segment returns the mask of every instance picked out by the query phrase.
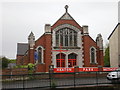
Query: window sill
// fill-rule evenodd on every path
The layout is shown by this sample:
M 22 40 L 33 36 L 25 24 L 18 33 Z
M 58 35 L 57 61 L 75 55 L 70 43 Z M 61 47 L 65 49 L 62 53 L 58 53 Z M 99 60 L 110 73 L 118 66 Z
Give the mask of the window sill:
M 97 63 L 89 63 L 93 65 L 99 64 Z
M 80 47 L 74 46 L 62 46 L 62 49 L 80 49 Z M 52 47 L 55 49 L 59 49 L 61 47 L 55 46 L 57 47 Z
M 46 64 L 44 63 L 37 63 L 40 64 Z

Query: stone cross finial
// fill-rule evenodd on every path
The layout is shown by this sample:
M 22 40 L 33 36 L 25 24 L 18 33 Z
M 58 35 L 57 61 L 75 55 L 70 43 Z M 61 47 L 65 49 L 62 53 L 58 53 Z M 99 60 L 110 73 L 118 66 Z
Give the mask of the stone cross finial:
M 65 5 L 66 13 L 68 12 L 68 5 Z

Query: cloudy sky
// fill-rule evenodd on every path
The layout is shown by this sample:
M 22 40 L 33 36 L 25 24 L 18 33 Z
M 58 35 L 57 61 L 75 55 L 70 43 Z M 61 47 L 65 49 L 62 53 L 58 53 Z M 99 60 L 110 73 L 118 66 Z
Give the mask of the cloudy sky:
M 35 34 L 35 38 L 38 39 L 44 32 L 44 26 L 45 24 L 49 24 L 53 25 L 65 12 L 64 6 L 66 5 L 70 6 L 69 7 L 68 11 L 73 18 L 78 22 L 80 26 L 84 25 L 88 25 L 89 27 L 89 33 L 91 37 L 95 40 L 96 37 L 98 33 L 101 33 L 103 37 L 104 41 L 104 45 L 108 42 L 107 39 L 112 31 L 114 29 L 118 22 L 118 0 L 89 0 L 89 2 L 87 2 L 88 0 L 42 0 L 3 0 L 0 4 L 1 10 L 0 8 L 1 12 L 0 13 L 2 21 L 0 19 L 0 22 L 2 26 L 0 26 L 1 32 L 0 36 L 1 36 L 0 40 L 2 44 L 0 46 L 0 55 L 3 55 L 9 58 L 16 58 L 17 46 L 18 41 L 19 43 L 24 42 L 22 43 L 27 43 L 27 38 L 31 31 Z

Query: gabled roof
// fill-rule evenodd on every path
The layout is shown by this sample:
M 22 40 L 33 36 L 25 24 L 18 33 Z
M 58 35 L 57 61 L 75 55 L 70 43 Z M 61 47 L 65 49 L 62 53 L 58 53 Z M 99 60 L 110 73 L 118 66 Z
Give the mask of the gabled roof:
M 65 12 L 66 10 L 65 14 L 59 19 L 71 20 L 73 20 L 72 16 L 68 13 L 68 5 L 66 5 L 65 8 L 66 9 Z
M 112 32 L 108 38 L 108 41 L 118 26 L 119 24 L 120 26 L 120 23 L 118 23 Z
M 59 20 L 74 20 L 71 15 L 67 12 L 64 14 L 63 15 Z
M 53 29 L 59 25 L 64 24 L 70 24 L 80 29 L 81 27 L 73 18 L 68 12 L 68 6 L 67 5 L 65 6 L 66 12 L 61 16 L 63 17 L 61 17 L 52 25 L 52 29 Z
M 28 47 L 28 43 L 17 43 L 17 55 L 25 55 L 26 51 L 27 53 Z
M 67 20 L 73 20 L 73 19 L 69 13 L 65 13 L 60 19 Z

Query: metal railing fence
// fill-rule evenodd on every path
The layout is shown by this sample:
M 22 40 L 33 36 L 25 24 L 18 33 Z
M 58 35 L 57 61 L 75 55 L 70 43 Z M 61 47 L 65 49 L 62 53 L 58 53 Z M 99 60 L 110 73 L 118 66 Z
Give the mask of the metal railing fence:
M 4 90 L 8 89 L 12 89 L 13 90 L 17 88 L 17 89 L 21 89 L 36 88 L 53 88 L 57 87 L 72 86 L 72 87 L 88 85 L 93 85 L 97 86 L 102 85 L 112 85 L 114 84 L 110 82 L 112 81 L 107 80 L 107 77 L 106 77 L 109 72 L 106 72 L 100 71 L 98 72 L 81 72 L 65 73 L 47 73 L 31 74 L 15 75 L 2 75 L 2 89 Z M 119 82 L 118 84 L 120 84 Z

